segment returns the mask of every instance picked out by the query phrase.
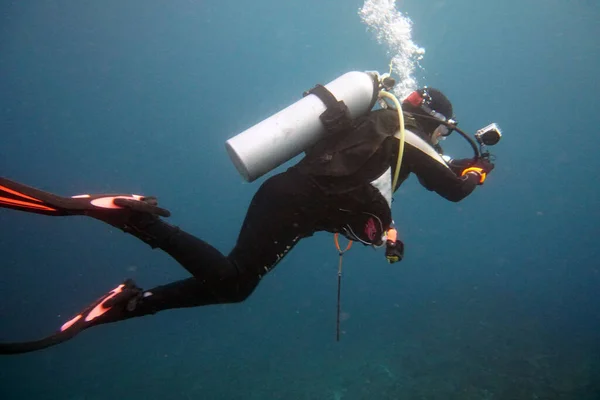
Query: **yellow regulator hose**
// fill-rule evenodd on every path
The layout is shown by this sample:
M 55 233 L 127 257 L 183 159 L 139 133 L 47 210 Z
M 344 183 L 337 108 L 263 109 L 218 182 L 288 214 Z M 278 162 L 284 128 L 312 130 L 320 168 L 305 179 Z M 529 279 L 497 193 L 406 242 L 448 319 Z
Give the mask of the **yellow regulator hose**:
M 393 178 L 392 185 L 392 192 L 395 191 L 398 180 L 400 170 L 403 156 L 405 141 L 405 137 L 404 118 L 401 106 L 397 98 L 392 94 L 388 92 L 381 90 L 378 97 L 384 97 L 390 99 L 394 104 L 398 113 L 399 121 L 399 134 L 394 135 L 399 138 L 399 146 L 397 162 Z

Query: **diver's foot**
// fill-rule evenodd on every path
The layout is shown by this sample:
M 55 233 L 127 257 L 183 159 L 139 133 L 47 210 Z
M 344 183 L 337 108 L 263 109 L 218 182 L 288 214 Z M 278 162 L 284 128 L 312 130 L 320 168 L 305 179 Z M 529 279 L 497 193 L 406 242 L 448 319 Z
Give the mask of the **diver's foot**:
M 72 329 L 78 332 L 92 326 L 127 319 L 137 306 L 143 295 L 142 289 L 136 286 L 135 282 L 128 278 L 127 280 L 91 304 L 73 318 L 62 325 L 59 331 L 64 332 Z
M 95 205 L 94 208 L 85 212 L 86 215 L 102 221 L 111 225 L 125 232 L 137 237 L 154 248 L 158 247 L 163 239 L 163 235 L 164 229 L 161 230 L 160 217 L 167 217 L 171 215 L 168 210 L 158 207 L 158 200 L 154 197 L 147 197 L 135 195 L 130 196 L 110 196 L 98 198 L 91 203 Z
M 136 286 L 132 280 L 126 280 L 125 282 L 109 292 L 91 304 L 73 318 L 62 325 L 59 331 L 47 337 L 37 340 L 25 342 L 6 342 L 0 343 L 0 355 L 18 354 L 41 350 L 64 342 L 72 338 L 84 330 L 88 328 L 96 325 L 124 320 L 135 316 L 134 312 L 142 300 L 144 296 L 142 289 Z

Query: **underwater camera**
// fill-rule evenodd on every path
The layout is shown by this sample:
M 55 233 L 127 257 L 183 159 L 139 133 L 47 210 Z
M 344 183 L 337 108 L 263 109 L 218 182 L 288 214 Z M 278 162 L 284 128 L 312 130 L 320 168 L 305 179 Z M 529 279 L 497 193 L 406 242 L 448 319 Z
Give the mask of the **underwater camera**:
M 498 143 L 502 137 L 502 133 L 500 127 L 496 123 L 492 123 L 480 129 L 474 135 L 478 142 L 482 146 L 492 146 Z

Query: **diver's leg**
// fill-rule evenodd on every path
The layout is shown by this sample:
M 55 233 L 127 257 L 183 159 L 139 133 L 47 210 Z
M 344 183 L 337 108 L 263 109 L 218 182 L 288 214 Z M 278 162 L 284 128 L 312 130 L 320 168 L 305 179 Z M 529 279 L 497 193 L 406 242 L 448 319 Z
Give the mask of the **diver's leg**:
M 155 219 L 138 225 L 146 237 L 151 237 L 151 240 L 143 240 L 154 248 L 159 248 L 168 254 L 174 259 L 193 276 L 200 281 L 219 281 L 225 279 L 229 279 L 238 275 L 237 269 L 225 255 L 206 242 L 186 232 L 175 226 L 169 224 L 160 219 Z
M 192 307 L 213 304 L 240 302 L 247 298 L 253 291 L 263 276 L 273 268 L 295 245 L 301 238 L 312 235 L 319 227 L 319 220 L 324 212 L 319 210 L 323 208 L 319 194 L 307 179 L 287 172 L 273 177 L 263 183 L 253 198 L 244 221 L 235 247 L 227 258 L 207 243 L 163 222 L 159 222 L 151 229 L 162 230 L 161 235 L 167 233 L 165 239 L 157 242 L 157 246 L 169 254 L 194 276 L 188 279 L 153 288 L 146 291 L 134 310 L 122 316 L 128 318 L 150 314 L 167 309 Z
M 116 319 L 105 319 L 102 323 L 151 314 L 168 309 L 202 306 L 212 304 L 231 303 L 243 301 L 253 292 L 262 277 L 273 268 L 295 245 L 300 239 L 311 235 L 320 227 L 322 217 L 328 213 L 323 206 L 323 198 L 307 178 L 288 172 L 272 177 L 263 183 L 253 198 L 244 221 L 235 247 L 230 254 L 226 257 L 207 243 L 163 222 L 158 222 L 148 229 L 153 230 L 153 237 L 165 236 L 154 244 L 169 254 L 194 276 L 191 278 L 146 290 L 133 307 L 118 315 Z
M 227 257 L 209 244 L 190 234 L 157 218 L 147 219 L 143 215 L 141 220 L 133 224 L 143 233 L 140 238 L 155 248 L 159 248 L 169 254 L 199 281 L 208 283 L 234 279 L 238 276 L 243 279 L 261 278 L 281 260 L 301 238 L 309 236 L 320 229 L 321 222 L 326 212 L 321 194 L 307 178 L 292 172 L 286 172 L 270 178 L 262 184 L 252 200 L 241 228 L 235 247 Z
M 169 309 L 186 308 L 217 304 L 222 304 L 240 302 L 246 299 L 258 285 L 259 279 L 248 276 L 241 279 L 224 280 L 218 283 L 203 282 L 193 277 L 163 285 L 144 291 L 143 296 L 133 309 L 122 314 L 115 321 L 152 314 Z M 114 321 L 105 321 L 104 323 Z
M 284 173 L 275 176 L 264 182 L 253 198 L 242 226 L 235 247 L 227 257 L 238 267 L 240 273 L 260 278 L 273 269 L 302 238 L 307 237 L 322 229 L 322 221 L 327 214 L 323 195 L 312 183 L 309 179 L 291 169 Z
M 322 224 L 323 215 L 328 214 L 323 206 L 323 198 L 313 185 L 305 178 L 292 173 L 284 173 L 273 177 L 263 183 L 253 198 L 244 221 L 235 247 L 227 258 L 206 243 L 182 231 L 162 225 L 157 229 L 175 229 L 159 247 L 171 255 L 195 277 L 148 289 L 137 303 L 135 309 L 123 314 L 122 319 L 152 314 L 167 309 L 193 307 L 214 304 L 239 302 L 245 300 L 254 290 L 263 276 L 275 267 L 295 245 L 302 238 L 312 235 Z

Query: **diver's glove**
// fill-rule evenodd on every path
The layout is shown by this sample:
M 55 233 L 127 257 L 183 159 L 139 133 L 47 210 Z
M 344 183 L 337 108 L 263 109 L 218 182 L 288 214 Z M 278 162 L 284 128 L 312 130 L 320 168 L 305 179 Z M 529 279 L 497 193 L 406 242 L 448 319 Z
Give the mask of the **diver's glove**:
M 43 349 L 63 342 L 72 338 L 82 331 L 88 328 L 96 325 L 118 321 L 132 317 L 134 311 L 143 297 L 143 292 L 133 281 L 129 279 L 91 304 L 73 318 L 62 325 L 59 331 L 52 335 L 40 340 L 28 342 L 6 343 L 0 343 L 0 354 L 19 354 Z
M 397 239 L 397 230 L 393 227 L 389 227 L 391 228 L 387 231 L 386 246 L 385 255 L 388 263 L 394 263 L 402 260 L 404 255 L 404 245 L 402 241 Z
M 490 173 L 495 167 L 495 166 L 492 162 L 485 158 L 481 158 L 473 165 L 475 166 L 482 169 L 485 173 Z
M 496 166 L 488 160 L 481 157 L 477 162 L 462 171 L 461 176 L 464 176 L 470 173 L 478 176 L 479 180 L 478 184 L 481 185 L 483 184 L 487 176 Z

